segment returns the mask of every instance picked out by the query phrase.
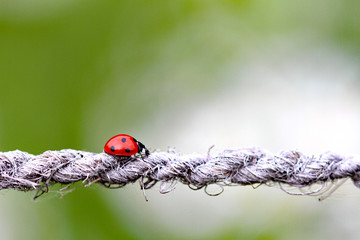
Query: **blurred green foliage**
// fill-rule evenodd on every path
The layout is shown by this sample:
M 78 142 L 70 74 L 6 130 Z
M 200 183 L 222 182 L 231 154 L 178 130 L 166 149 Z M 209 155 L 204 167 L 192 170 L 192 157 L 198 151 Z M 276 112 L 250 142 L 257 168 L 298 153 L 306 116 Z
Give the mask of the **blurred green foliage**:
M 231 62 L 253 47 L 265 45 L 274 38 L 295 34 L 299 41 L 329 42 L 346 51 L 360 54 L 359 1 L 352 0 L 335 2 L 325 1 L 305 1 L 297 2 L 281 0 L 273 1 L 189 1 L 108 1 L 88 0 L 46 1 L 0 0 L 0 151 L 19 149 L 37 154 L 49 149 L 73 148 L 99 152 L 109 136 L 121 131 L 134 132 L 139 126 L 146 125 L 146 119 L 165 105 L 190 104 L 192 100 L 219 87 L 222 83 L 219 73 Z M 130 216 L 122 215 L 103 199 L 105 190 L 96 187 L 92 189 L 78 189 L 61 200 L 54 198 L 34 203 L 29 201 L 29 195 L 11 192 L 1 196 L 3 205 L 10 205 L 6 212 L 13 215 L 9 220 L 11 235 L 18 239 L 182 239 L 165 230 L 156 232 L 152 227 L 137 229 L 135 220 L 128 221 Z M 213 237 L 223 239 L 278 239 L 284 235 L 277 229 L 255 234 L 249 230 L 239 233 L 237 225 Z

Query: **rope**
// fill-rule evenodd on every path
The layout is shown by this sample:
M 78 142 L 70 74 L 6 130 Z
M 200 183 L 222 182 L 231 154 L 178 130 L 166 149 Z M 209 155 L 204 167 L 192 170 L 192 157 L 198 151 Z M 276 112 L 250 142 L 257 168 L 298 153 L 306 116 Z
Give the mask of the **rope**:
M 49 191 L 49 186 L 59 183 L 66 186 L 56 192 L 66 193 L 72 183 L 81 182 L 80 186 L 88 186 L 94 183 L 98 183 L 109 188 L 117 188 L 136 181 L 140 179 L 140 185 L 143 190 L 153 187 L 156 183 L 160 182 L 160 193 L 166 193 L 172 191 L 176 186 L 178 182 L 188 185 L 193 190 L 204 188 L 209 195 L 217 195 L 223 191 L 223 186 L 236 185 L 252 185 L 254 188 L 262 184 L 271 185 L 278 183 L 281 189 L 290 194 L 301 195 L 315 195 L 322 191 L 333 192 L 338 186 L 331 190 L 327 185 L 338 179 L 346 179 L 351 178 L 356 186 L 360 188 L 360 155 L 344 156 L 331 152 L 327 152 L 318 156 L 307 156 L 298 151 L 285 151 L 275 154 L 259 148 L 244 148 L 233 150 L 228 150 L 218 153 L 211 153 L 210 148 L 208 154 L 180 154 L 170 150 L 166 152 L 153 152 L 146 159 L 142 156 L 118 157 L 102 153 L 94 153 L 69 149 L 57 151 L 47 151 L 39 155 L 34 155 L 18 150 L 0 153 L 0 189 L 14 189 L 22 191 L 37 190 L 34 198 Z M 212 184 L 220 185 L 221 191 L 217 193 L 210 193 L 206 187 Z M 290 186 L 295 187 L 300 191 L 294 193 L 286 189 Z M 316 185 L 317 189 L 310 189 Z M 308 187 L 305 192 L 304 187 Z

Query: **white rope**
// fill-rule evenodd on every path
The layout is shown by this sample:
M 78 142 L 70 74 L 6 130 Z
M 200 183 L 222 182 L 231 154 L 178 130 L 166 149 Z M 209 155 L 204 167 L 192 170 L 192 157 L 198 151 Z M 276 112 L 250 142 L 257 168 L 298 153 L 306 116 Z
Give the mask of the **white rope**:
M 350 156 L 344 156 L 331 152 L 327 152 L 318 156 L 307 156 L 297 151 L 284 151 L 276 154 L 257 148 L 243 148 L 234 150 L 228 150 L 215 154 L 210 153 L 200 154 L 180 154 L 173 151 L 151 153 L 149 157 L 143 159 L 141 156 L 123 157 L 118 157 L 102 153 L 94 153 L 69 149 L 57 151 L 47 151 L 39 155 L 33 155 L 19 150 L 0 153 L 0 189 L 14 189 L 22 191 L 38 190 L 36 197 L 48 191 L 48 187 L 57 183 L 64 184 L 71 184 L 81 181 L 85 187 L 95 182 L 109 188 L 117 188 L 136 181 L 140 179 L 141 186 L 143 190 L 153 187 L 157 182 L 161 182 L 160 189 L 161 194 L 174 190 L 178 182 L 189 185 L 191 189 L 195 190 L 205 187 L 205 191 L 210 195 L 219 195 L 215 193 L 208 193 L 207 185 L 214 184 L 220 185 L 222 193 L 224 186 L 233 185 L 253 185 L 279 183 L 281 188 L 289 194 L 302 195 L 317 195 L 323 188 L 333 192 L 338 186 L 331 190 L 327 185 L 335 180 L 351 178 L 356 186 L 360 188 L 360 156 L 356 155 Z M 286 189 L 284 184 L 299 188 L 300 192 L 292 192 Z M 305 192 L 303 187 L 309 187 L 317 185 L 316 189 L 309 189 Z M 59 191 L 67 191 L 68 186 Z

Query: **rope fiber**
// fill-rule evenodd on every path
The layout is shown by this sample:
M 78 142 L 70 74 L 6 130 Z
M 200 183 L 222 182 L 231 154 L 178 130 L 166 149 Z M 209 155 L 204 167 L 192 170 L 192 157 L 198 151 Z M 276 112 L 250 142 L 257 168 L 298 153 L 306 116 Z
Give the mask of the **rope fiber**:
M 167 152 L 153 152 L 147 157 L 139 155 L 128 157 L 119 157 L 103 153 L 96 153 L 67 149 L 56 151 L 47 151 L 39 155 L 34 155 L 18 150 L 6 152 L 0 152 L 0 189 L 13 189 L 22 191 L 37 190 L 35 198 L 48 191 L 49 187 L 57 183 L 67 185 L 57 192 L 66 192 L 70 185 L 76 182 L 81 182 L 81 186 L 88 186 L 95 182 L 109 188 L 117 188 L 139 180 L 142 190 L 148 189 L 160 182 L 160 193 L 166 193 L 172 191 L 178 182 L 188 185 L 193 190 L 204 188 L 209 195 L 217 195 L 222 192 L 223 186 L 236 185 L 251 185 L 255 187 L 262 184 L 271 185 L 278 183 L 281 189 L 290 194 L 301 195 L 314 195 L 324 191 L 333 192 L 338 186 L 332 189 L 334 180 L 351 178 L 356 187 L 360 187 L 360 155 L 344 156 L 330 152 L 317 156 L 307 156 L 298 151 L 283 151 L 277 154 L 273 154 L 260 148 L 244 148 L 233 150 L 227 150 L 217 153 L 212 153 L 210 148 L 208 154 L 180 154 L 171 149 Z M 209 193 L 207 186 L 215 183 L 220 186 L 222 190 L 218 193 Z M 293 192 L 286 189 L 293 186 L 299 191 Z

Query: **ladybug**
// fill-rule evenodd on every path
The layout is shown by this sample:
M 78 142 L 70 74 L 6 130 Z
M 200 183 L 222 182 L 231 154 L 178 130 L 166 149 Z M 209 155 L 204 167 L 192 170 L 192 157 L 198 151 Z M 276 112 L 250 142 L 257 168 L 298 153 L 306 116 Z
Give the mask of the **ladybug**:
M 109 154 L 111 155 L 122 156 L 131 156 L 137 154 L 135 153 L 140 153 L 140 156 L 143 149 L 145 152 L 145 156 L 148 157 L 150 153 L 148 149 L 145 146 L 145 145 L 138 141 L 136 139 L 129 135 L 123 134 L 119 134 L 109 139 L 106 143 L 104 147 L 104 151 Z

